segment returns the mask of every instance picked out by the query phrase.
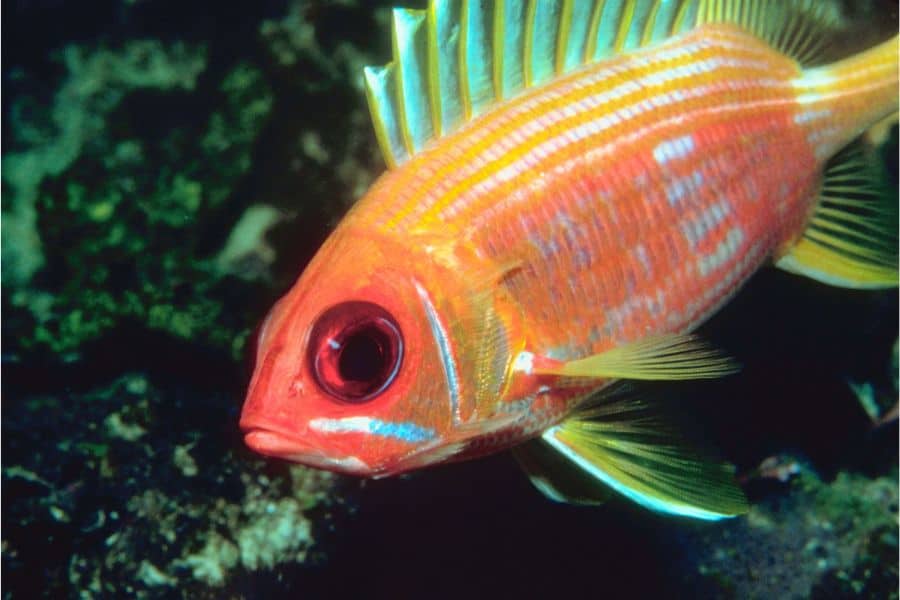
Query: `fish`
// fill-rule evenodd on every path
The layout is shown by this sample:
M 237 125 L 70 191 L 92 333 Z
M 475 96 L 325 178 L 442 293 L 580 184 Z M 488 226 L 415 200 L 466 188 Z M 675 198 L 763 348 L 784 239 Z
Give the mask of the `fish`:
M 731 465 L 694 446 L 647 393 L 648 382 L 720 378 L 737 371 L 738 362 L 693 333 L 759 270 L 769 265 L 834 286 L 874 290 L 897 286 L 897 211 L 884 202 L 863 134 L 898 111 L 898 37 L 845 56 L 829 57 L 829 42 L 841 31 L 842 17 L 834 2 L 791 0 L 432 0 L 424 10 L 393 10 L 391 63 L 364 69 L 366 95 L 378 143 L 388 168 L 338 224 L 288 292 L 276 303 L 260 327 L 254 370 L 240 419 L 246 445 L 258 453 L 346 474 L 379 478 L 510 449 L 534 485 L 551 500 L 591 506 L 621 497 L 663 514 L 706 520 L 734 517 L 749 510 Z

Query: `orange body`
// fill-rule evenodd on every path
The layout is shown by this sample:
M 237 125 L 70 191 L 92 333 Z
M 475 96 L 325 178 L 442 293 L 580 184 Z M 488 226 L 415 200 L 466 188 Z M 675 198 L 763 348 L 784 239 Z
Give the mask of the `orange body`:
M 381 177 L 341 223 L 292 290 L 274 309 L 261 336 L 257 368 L 242 418 L 249 444 L 262 452 L 330 468 L 364 474 L 389 474 L 447 459 L 467 456 L 518 443 L 560 420 L 604 381 L 575 386 L 533 372 L 536 362 L 579 359 L 649 335 L 690 330 L 712 314 L 759 268 L 786 252 L 800 236 L 813 210 L 825 161 L 875 121 L 896 109 L 896 41 L 832 67 L 808 71 L 743 31 L 726 25 L 708 25 L 661 45 L 594 64 L 503 103 Z M 339 402 L 314 389 L 306 355 L 311 323 L 331 305 L 350 300 L 372 302 L 392 313 L 403 336 L 403 364 L 385 394 L 363 404 Z

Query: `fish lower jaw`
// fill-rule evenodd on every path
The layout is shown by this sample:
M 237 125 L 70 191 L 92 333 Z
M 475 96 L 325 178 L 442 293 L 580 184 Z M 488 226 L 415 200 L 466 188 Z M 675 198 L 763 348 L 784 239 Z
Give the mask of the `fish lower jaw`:
M 372 475 L 372 470 L 367 463 L 354 456 L 339 457 L 326 456 L 320 451 L 305 444 L 300 440 L 273 431 L 257 429 L 246 432 L 244 439 L 245 443 L 251 450 L 264 455 L 282 459 L 312 467 L 350 475 L 367 476 Z

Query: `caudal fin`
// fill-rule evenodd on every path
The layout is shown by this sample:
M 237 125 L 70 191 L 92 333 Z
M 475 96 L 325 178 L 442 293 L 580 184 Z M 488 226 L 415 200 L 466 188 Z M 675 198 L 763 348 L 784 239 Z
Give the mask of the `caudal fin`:
M 865 289 L 890 288 L 898 285 L 898 211 L 896 189 L 892 190 L 885 182 L 884 170 L 877 152 L 858 141 L 842 151 L 830 162 L 825 174 L 819 202 L 808 226 L 799 242 L 776 263 L 778 267 L 835 286 Z

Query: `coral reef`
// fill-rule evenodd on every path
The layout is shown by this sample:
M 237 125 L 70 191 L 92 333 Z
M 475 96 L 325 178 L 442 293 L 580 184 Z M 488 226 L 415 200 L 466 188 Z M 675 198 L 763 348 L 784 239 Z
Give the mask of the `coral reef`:
M 129 373 L 107 386 L 81 394 L 35 396 L 6 410 L 3 428 L 4 461 L 3 484 L 8 500 L 4 506 L 4 562 L 6 590 L 26 590 L 44 573 L 46 595 L 60 596 L 77 589 L 83 598 L 129 595 L 151 588 L 176 587 L 196 594 L 210 586 L 219 587 L 237 570 L 271 569 L 281 563 L 302 560 L 314 540 L 310 512 L 327 508 L 332 475 L 296 466 L 267 467 L 264 461 L 247 458 L 229 426 L 230 412 L 222 409 L 221 398 L 157 388 L 143 375 Z M 218 416 L 200 421 L 199 414 Z
M 898 560 L 897 520 L 898 498 L 896 468 L 884 478 L 872 479 L 858 474 L 842 472 L 831 482 L 823 482 L 806 464 L 793 460 L 798 467 L 791 483 L 755 503 L 746 518 L 727 523 L 714 530 L 697 528 L 680 542 L 690 551 L 690 564 L 684 565 L 685 577 L 700 595 L 712 597 L 757 598 L 816 598 L 861 597 L 897 598 Z

